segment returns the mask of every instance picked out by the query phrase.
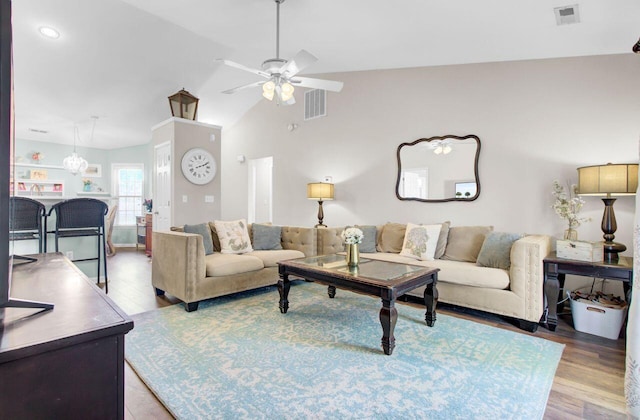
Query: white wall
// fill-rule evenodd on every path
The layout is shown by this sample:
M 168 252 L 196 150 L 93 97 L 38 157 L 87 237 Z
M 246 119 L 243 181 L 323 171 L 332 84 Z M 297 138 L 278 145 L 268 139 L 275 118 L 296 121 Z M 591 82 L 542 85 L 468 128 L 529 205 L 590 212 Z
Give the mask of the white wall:
M 303 122 L 303 88 L 296 91 L 297 105 L 286 107 L 262 100 L 234 126 L 224 130 L 222 149 L 222 217 L 229 220 L 247 216 L 247 168 L 235 159 L 240 153 L 251 159 L 267 156 L 274 156 L 274 223 L 309 226 L 316 224 L 317 202 L 306 200 L 306 184 L 330 175 L 335 183 L 336 200 L 324 204 L 325 223 L 334 226 L 357 223 L 376 224 L 392 221 L 421 223 L 451 220 L 453 225 L 494 225 L 496 230 L 561 235 L 566 225 L 552 212 L 552 180 L 577 182 L 577 167 L 591 164 L 637 162 L 640 130 L 640 57 L 630 54 L 620 55 L 345 73 L 318 76 L 345 81 L 343 92 L 328 94 L 328 117 Z M 477 134 L 482 141 L 479 169 L 482 190 L 479 198 L 472 202 L 426 203 L 399 201 L 395 195 L 397 145 L 403 142 L 444 134 Z M 615 239 L 631 248 L 634 205 L 634 197 L 622 197 L 614 204 L 619 228 Z M 581 240 L 600 240 L 603 203 L 597 198 L 587 198 L 583 214 L 594 220 L 578 229 Z M 286 126 L 294 122 L 300 126 L 290 133 Z

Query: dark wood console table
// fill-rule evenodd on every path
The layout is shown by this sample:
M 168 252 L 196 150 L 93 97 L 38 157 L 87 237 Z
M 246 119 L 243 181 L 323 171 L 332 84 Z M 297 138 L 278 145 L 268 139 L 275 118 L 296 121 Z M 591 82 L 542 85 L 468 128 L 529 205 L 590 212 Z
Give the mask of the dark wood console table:
M 133 328 L 133 321 L 61 253 L 33 254 L 38 262 L 14 265 L 11 289 L 11 297 L 53 303 L 55 309 L 44 311 L 10 308 L 0 310 L 0 413 L 1 418 L 51 418 L 124 419 L 124 335 Z
M 549 330 L 555 331 L 557 324 L 557 305 L 560 288 L 564 286 L 565 275 L 567 274 L 623 281 L 626 301 L 630 301 L 630 292 L 633 280 L 633 258 L 620 256 L 618 261 L 612 262 L 590 262 L 558 258 L 555 252 L 548 255 L 544 260 L 544 290 L 547 307 L 547 326 Z

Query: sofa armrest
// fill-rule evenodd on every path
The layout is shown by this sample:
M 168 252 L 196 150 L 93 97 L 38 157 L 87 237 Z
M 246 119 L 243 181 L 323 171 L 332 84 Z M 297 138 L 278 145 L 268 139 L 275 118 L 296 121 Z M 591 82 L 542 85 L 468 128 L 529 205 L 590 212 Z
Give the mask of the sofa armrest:
M 197 283 L 206 277 L 205 253 L 202 235 L 168 231 L 166 232 L 153 232 L 152 283 L 154 287 L 162 290 L 186 302 L 197 301 Z
M 510 256 L 511 260 L 510 275 L 510 290 L 519 296 L 524 298 L 526 319 L 539 319 L 544 309 L 544 300 L 543 285 L 544 281 L 543 264 L 543 260 L 551 250 L 552 242 L 550 236 L 544 235 L 529 235 L 518 240 L 513 244 Z
M 297 227 L 292 227 L 282 226 L 282 235 L 281 242 L 284 249 L 295 250 L 301 251 L 307 256 L 313 256 L 318 255 L 317 250 L 317 236 L 315 228 Z

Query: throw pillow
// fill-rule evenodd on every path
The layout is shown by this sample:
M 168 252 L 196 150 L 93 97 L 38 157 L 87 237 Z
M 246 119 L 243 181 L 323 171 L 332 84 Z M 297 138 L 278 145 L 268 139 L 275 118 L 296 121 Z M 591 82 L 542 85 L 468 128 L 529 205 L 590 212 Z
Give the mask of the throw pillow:
M 282 250 L 281 239 L 282 230 L 281 226 L 274 226 L 253 223 L 252 228 L 253 250 Z
M 203 223 L 201 224 L 193 225 L 189 225 L 185 224 L 183 230 L 186 233 L 198 234 L 202 236 L 204 245 L 205 255 L 209 255 L 214 253 L 213 242 L 210 229 L 208 223 Z
M 434 257 L 434 259 L 440 259 L 444 255 L 447 243 L 449 233 L 450 225 L 450 220 L 442 223 L 440 232 Z
M 211 231 L 212 241 L 213 239 L 214 252 L 221 252 L 221 249 L 220 240 L 217 233 L 214 222 L 209 222 L 209 227 Z
M 513 243 L 524 235 L 511 233 L 495 232 L 490 232 L 487 236 L 478 255 L 476 264 L 480 266 L 496 268 L 507 270 L 510 268 L 510 254 Z
M 359 247 L 359 252 L 364 253 L 376 253 L 376 246 L 377 230 L 376 226 L 370 225 L 356 225 L 356 227 L 362 230 L 363 234 L 363 239 Z
M 247 224 L 245 219 L 239 219 L 241 220 L 229 221 L 214 221 L 217 234 L 220 240 L 221 248 L 221 252 L 225 254 L 239 254 L 253 251 L 248 233 Z
M 429 225 L 416 225 L 408 222 L 406 229 L 406 233 L 404 238 L 403 245 L 400 255 L 425 261 L 433 261 L 441 229 L 441 224 Z
M 406 224 L 394 223 L 386 223 L 383 227 L 380 237 L 380 241 L 376 249 L 380 252 L 398 253 L 401 252 L 403 245 L 406 228 Z
M 493 230 L 493 226 L 463 226 L 461 227 L 450 227 L 449 233 L 444 255 L 442 257 L 443 260 L 448 260 L 472 262 L 476 262 L 480 250 L 487 234 Z

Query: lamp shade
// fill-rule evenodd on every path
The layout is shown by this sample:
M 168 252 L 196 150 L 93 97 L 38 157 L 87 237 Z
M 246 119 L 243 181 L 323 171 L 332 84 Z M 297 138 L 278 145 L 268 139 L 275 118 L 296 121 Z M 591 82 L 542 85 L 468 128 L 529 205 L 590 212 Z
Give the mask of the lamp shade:
M 330 183 L 324 183 L 321 182 L 317 183 L 307 183 L 307 198 L 315 200 L 334 200 L 334 184 Z
M 578 195 L 606 196 L 619 195 L 632 195 L 636 193 L 638 182 L 638 164 L 613 164 L 609 163 L 604 165 L 589 166 L 578 168 Z
M 172 113 L 172 116 L 192 120 L 196 120 L 199 99 L 191 94 L 183 88 L 175 94 L 168 97 Z

